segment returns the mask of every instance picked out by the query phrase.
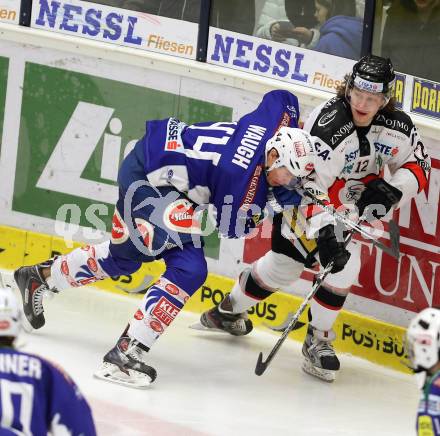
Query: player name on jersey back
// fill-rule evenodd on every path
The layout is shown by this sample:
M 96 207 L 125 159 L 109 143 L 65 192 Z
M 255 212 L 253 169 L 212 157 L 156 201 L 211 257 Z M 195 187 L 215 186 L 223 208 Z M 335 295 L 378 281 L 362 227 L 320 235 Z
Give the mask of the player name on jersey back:
M 14 374 L 21 377 L 30 377 L 38 379 L 41 379 L 42 369 L 40 360 L 36 358 L 27 355 L 17 354 L 12 354 L 0 353 L 0 373 L 10 374 Z
M 247 129 L 232 159 L 232 163 L 241 167 L 247 169 L 267 129 L 264 127 L 256 125 L 250 125 Z

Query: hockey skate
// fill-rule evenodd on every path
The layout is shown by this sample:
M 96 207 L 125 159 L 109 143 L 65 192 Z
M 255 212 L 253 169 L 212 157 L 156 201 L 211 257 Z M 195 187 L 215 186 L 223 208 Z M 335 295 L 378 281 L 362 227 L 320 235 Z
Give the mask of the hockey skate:
M 248 319 L 247 313 L 232 314 L 232 307 L 229 292 L 220 303 L 219 305 L 205 312 L 201 315 L 200 322 L 194 324 L 190 327 L 194 329 L 225 332 L 235 336 L 240 336 L 245 335 L 251 332 L 253 328 L 252 321 Z
M 146 364 L 148 348 L 135 339 L 130 337 L 124 333 L 119 339 L 115 347 L 110 350 L 104 357 L 101 367 L 95 372 L 94 376 L 100 379 L 130 387 L 143 389 L 148 387 L 157 378 L 157 373 L 154 368 Z
M 53 258 L 43 263 L 32 266 L 25 266 L 17 269 L 14 273 L 14 278 L 22 297 L 23 310 L 27 320 L 34 329 L 38 329 L 44 326 L 45 322 L 43 304 L 43 296 L 59 292 L 55 288 L 50 289 L 46 281 L 43 277 L 41 273 L 42 268 L 50 267 L 53 262 Z
M 332 330 L 324 332 L 316 329 L 309 324 L 306 337 L 303 345 L 302 352 L 305 358 L 302 367 L 303 370 L 307 373 L 328 382 L 333 382 L 340 367 L 340 363 L 335 353 L 331 343 L 335 338 L 335 334 Z

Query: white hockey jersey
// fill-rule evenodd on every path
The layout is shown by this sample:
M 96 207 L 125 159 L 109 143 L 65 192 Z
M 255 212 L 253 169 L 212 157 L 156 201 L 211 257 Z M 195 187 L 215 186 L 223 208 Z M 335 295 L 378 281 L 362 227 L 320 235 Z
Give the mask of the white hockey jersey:
M 336 207 L 355 203 L 359 198 L 367 183 L 372 179 L 384 176 L 384 168 L 388 167 L 390 174 L 387 181 L 402 192 L 402 198 L 397 207 L 415 196 L 426 186 L 430 168 L 430 160 L 419 134 L 410 117 L 402 111 L 397 110 L 392 112 L 381 110 L 377 113 L 370 126 L 358 128 L 354 125 L 349 104 L 343 99 L 335 97 L 314 109 L 303 127 L 317 138 L 315 145 L 317 150 L 316 171 L 314 175 L 316 186 L 328 195 L 332 204 Z M 308 218 L 315 215 L 315 211 L 309 213 Z M 316 224 L 319 228 L 326 223 Z

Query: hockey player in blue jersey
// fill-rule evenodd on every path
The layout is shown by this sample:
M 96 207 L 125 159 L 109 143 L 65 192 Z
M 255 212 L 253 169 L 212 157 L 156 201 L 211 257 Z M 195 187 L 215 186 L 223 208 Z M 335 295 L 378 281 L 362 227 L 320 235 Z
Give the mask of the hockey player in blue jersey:
M 77 387 L 67 374 L 44 359 L 35 355 L 21 352 L 14 348 L 14 342 L 21 328 L 21 315 L 15 295 L 11 289 L 0 287 L 0 434 L 47 435 L 60 436 L 77 435 L 92 436 L 96 434 L 91 411 L 89 406 Z
M 407 351 L 413 369 L 419 379 L 422 390 L 418 408 L 416 428 L 418 436 L 440 436 L 440 309 L 436 308 L 427 308 L 423 310 L 412 319 L 407 330 Z
M 313 140 L 309 134 L 297 128 L 299 113 L 297 98 L 287 91 L 272 91 L 265 95 L 256 110 L 244 116 L 237 122 L 221 122 L 187 125 L 174 118 L 146 122 L 146 133 L 123 162 L 118 175 L 119 195 L 113 220 L 111 241 L 74 250 L 70 253 L 30 267 L 22 267 L 15 272 L 15 279 L 22 293 L 25 316 L 35 329 L 44 326 L 43 293 L 49 289 L 61 290 L 79 286 L 109 277 L 131 274 L 138 270 L 143 262 L 164 259 L 167 269 L 157 282 L 148 289 L 141 304 L 115 346 L 105 356 L 96 377 L 131 386 L 144 387 L 156 379 L 156 370 L 148 365 L 147 353 L 158 338 L 176 317 L 186 302 L 205 281 L 207 274 L 207 266 L 203 250 L 201 216 L 207 205 L 213 206 L 215 224 L 222 236 L 236 238 L 246 234 L 261 221 L 267 202 L 280 206 L 277 201 L 297 204 L 300 198 L 295 192 L 286 190 L 282 186 L 292 186 L 298 179 L 309 175 L 314 168 L 315 157 Z M 249 331 L 250 323 L 242 314 L 230 318 L 239 333 Z

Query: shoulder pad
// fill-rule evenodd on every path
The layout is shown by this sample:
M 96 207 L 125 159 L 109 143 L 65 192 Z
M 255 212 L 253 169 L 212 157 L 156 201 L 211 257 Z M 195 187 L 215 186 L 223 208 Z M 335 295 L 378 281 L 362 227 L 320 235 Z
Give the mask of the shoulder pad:
M 407 136 L 410 137 L 414 125 L 410 117 L 404 111 L 396 110 L 392 112 L 384 111 L 379 111 L 374 120 L 372 124 L 384 127 L 401 132 Z
M 315 120 L 312 128 L 310 132 L 312 136 L 316 136 L 326 143 L 333 149 L 334 149 L 348 136 L 355 130 L 355 127 L 348 107 L 344 100 L 340 98 L 334 97 L 325 104 Z

